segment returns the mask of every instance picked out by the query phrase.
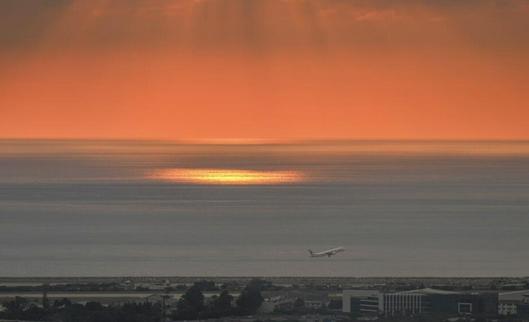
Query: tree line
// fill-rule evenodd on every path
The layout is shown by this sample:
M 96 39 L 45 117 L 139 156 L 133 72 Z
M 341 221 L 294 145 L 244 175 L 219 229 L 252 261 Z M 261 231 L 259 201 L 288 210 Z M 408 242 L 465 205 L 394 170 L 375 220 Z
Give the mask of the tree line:
M 220 294 L 207 303 L 203 294 L 203 289 L 199 283 L 196 283 L 188 289 L 184 295 L 180 299 L 177 304 L 177 309 L 170 317 L 175 320 L 191 320 L 232 316 L 251 315 L 255 314 L 263 302 L 263 298 L 261 294 L 263 287 L 266 282 L 258 279 L 252 279 L 241 292 L 234 304 L 234 298 L 227 290 L 223 290 Z
M 98 302 L 89 302 L 85 304 L 74 303 L 67 299 L 59 300 L 39 306 L 21 297 L 16 297 L 15 299 L 2 303 L 3 309 L 0 313 L 0 319 L 69 322 L 160 322 L 162 318 L 162 306 L 160 302 L 129 303 L 105 306 Z M 247 284 L 236 300 L 227 290 L 223 290 L 220 294 L 206 301 L 203 292 L 210 289 L 210 283 L 198 282 L 192 285 L 178 301 L 175 310 L 167 309 L 166 317 L 172 320 L 192 320 L 233 316 L 251 315 L 256 313 L 263 301 L 261 292 L 266 282 L 255 279 Z

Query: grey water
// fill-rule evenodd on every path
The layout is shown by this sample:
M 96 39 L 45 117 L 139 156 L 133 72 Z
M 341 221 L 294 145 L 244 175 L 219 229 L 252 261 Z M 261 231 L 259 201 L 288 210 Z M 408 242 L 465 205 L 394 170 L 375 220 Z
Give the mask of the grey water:
M 357 141 L 249 142 L 235 144 L 216 142 L 27 140 L 0 140 L 0 276 L 120 276 L 125 275 L 256 276 L 529 276 L 529 142 Z M 216 185 L 153 179 L 150 175 L 154 170 L 175 168 L 297 171 L 303 174 L 304 181 L 284 184 L 246 185 Z M 330 258 L 309 258 L 307 249 L 321 250 L 342 245 L 347 251 Z

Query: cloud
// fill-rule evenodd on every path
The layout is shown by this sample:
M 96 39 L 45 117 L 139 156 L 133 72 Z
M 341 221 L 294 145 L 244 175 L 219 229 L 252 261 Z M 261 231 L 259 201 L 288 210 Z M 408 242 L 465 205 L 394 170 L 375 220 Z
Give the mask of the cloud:
M 126 47 L 145 48 L 173 47 L 203 51 L 231 50 L 247 52 L 264 53 L 276 50 L 324 50 L 335 47 L 349 47 L 360 49 L 364 46 L 372 47 L 443 46 L 469 45 L 487 49 L 506 48 L 525 48 L 529 34 L 529 0 L 523 0 L 422 0 L 397 1 L 393 0 L 132 0 L 2 0 L 0 4 L 0 48 L 5 49 L 25 47 L 37 44 L 54 48 L 115 49 Z
M 61 17 L 61 15 L 72 2 L 71 0 L 4 0 L 0 2 L 0 49 L 6 49 L 22 47 L 33 44 L 38 41 L 51 23 Z

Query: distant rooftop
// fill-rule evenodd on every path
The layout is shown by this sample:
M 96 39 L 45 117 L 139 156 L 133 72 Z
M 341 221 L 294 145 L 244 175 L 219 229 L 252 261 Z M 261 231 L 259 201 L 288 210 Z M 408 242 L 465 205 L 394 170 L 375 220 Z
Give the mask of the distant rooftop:
M 517 290 L 519 291 L 500 292 L 499 295 L 499 299 L 502 301 L 523 301 L 525 297 L 526 298 L 529 297 L 529 290 Z
M 452 294 L 456 294 L 460 292 L 443 290 L 430 288 L 422 288 L 424 289 L 419 289 L 406 291 L 396 292 L 399 294 L 445 294 L 443 295 Z

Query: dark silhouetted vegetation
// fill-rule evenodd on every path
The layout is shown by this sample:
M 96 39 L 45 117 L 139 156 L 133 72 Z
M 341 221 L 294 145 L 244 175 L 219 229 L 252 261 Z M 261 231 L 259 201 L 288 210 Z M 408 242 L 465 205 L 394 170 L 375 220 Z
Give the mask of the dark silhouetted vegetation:
M 205 309 L 204 300 L 204 296 L 202 292 L 202 285 L 196 283 L 188 289 L 178 302 L 177 307 L 177 311 L 174 318 L 178 320 L 195 320 L 199 318 L 204 313 Z
M 72 303 L 69 299 L 56 300 L 53 304 L 49 303 L 43 307 L 20 297 L 3 303 L 4 311 L 0 313 L 0 319 L 42 321 L 75 322 L 161 322 L 161 304 L 148 302 L 140 303 L 127 303 L 120 305 L 104 305 L 98 302 L 89 302 L 85 304 Z M 256 279 L 249 282 L 235 302 L 233 296 L 229 294 L 228 290 L 224 290 L 218 295 L 206 302 L 203 292 L 215 288 L 215 284 L 205 281 L 197 282 L 186 291 L 177 303 L 176 308 L 173 312 L 168 308 L 168 315 L 175 320 L 191 320 L 226 317 L 226 316 L 247 315 L 255 314 L 263 301 L 261 290 L 269 285 L 264 281 Z
M 209 309 L 210 313 L 210 317 L 214 318 L 218 318 L 220 317 L 233 315 L 235 313 L 232 305 L 234 298 L 233 296 L 229 294 L 227 290 L 223 290 L 218 297 L 214 298 Z
M 171 317 L 176 320 L 189 320 L 213 318 L 217 318 L 236 315 L 250 315 L 255 314 L 263 301 L 261 294 L 261 290 L 266 283 L 261 280 L 256 279 L 249 282 L 247 286 L 242 290 L 241 294 L 237 300 L 235 308 L 233 305 L 234 298 L 227 290 L 223 290 L 218 296 L 212 298 L 206 306 L 203 293 L 205 287 L 211 286 L 210 284 L 202 282 L 195 283 L 192 287 L 189 288 L 179 301 L 177 305 L 177 310 L 173 313 Z
M 237 309 L 239 314 L 244 315 L 251 315 L 255 314 L 261 305 L 264 299 L 261 294 L 261 290 L 264 288 L 263 280 L 255 279 L 250 281 L 246 287 L 242 291 L 237 301 Z
M 89 302 L 84 305 L 80 304 L 75 304 L 66 299 L 56 301 L 48 308 L 44 309 L 25 299 L 18 297 L 13 300 L 3 303 L 4 311 L 0 313 L 0 319 L 24 320 L 33 321 L 49 321 L 72 322 L 160 322 L 160 308 L 159 304 L 147 303 L 128 303 L 117 306 L 105 306 L 98 302 Z

